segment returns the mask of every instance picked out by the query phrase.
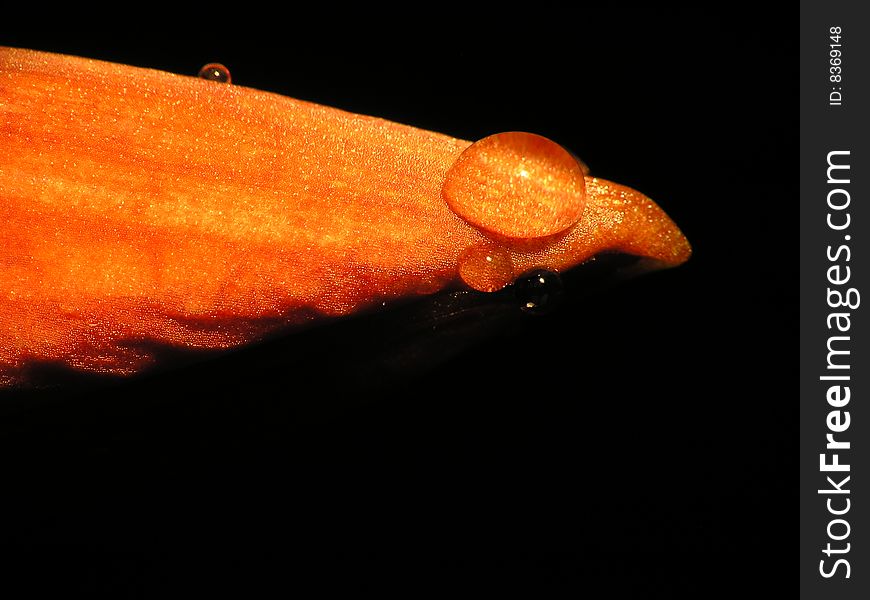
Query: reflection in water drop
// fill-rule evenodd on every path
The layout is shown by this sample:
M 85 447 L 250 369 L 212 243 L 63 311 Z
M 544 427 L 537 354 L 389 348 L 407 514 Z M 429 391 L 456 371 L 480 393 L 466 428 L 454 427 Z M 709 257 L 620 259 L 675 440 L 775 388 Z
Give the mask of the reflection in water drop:
M 447 172 L 442 189 L 443 198 L 455 213 L 476 227 L 511 238 L 535 238 L 553 235 L 566 230 L 581 218 L 586 202 L 585 180 L 582 168 L 571 154 L 551 140 L 534 134 L 519 132 L 509 132 L 489 136 L 467 147 Z
M 552 311 L 561 301 L 563 288 L 561 279 L 557 273 L 543 269 L 536 269 L 519 276 L 514 285 L 514 291 L 520 307 L 525 312 L 532 314 L 545 314 Z
M 459 274 L 463 281 L 473 289 L 484 292 L 496 292 L 513 281 L 513 266 L 510 255 L 507 251 L 494 245 L 481 245 L 470 247 L 459 260 Z
M 225 83 L 231 83 L 231 77 L 229 69 L 225 66 L 219 63 L 209 63 L 202 67 L 197 75 L 203 79 Z

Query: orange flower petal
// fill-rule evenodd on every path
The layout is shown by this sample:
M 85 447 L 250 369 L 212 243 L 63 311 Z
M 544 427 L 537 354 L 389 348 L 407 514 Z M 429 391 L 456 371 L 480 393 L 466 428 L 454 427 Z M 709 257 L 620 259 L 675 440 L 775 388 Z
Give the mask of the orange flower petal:
M 689 244 L 663 211 L 639 192 L 595 178 L 579 179 L 556 145 L 544 140 L 533 153 L 517 153 L 511 143 L 495 151 L 501 166 L 491 175 L 494 188 L 511 191 L 511 160 L 534 176 L 512 193 L 520 202 L 493 222 L 475 219 L 465 201 L 445 201 L 441 188 L 470 191 L 474 187 L 457 168 L 471 143 L 436 133 L 234 85 L 86 59 L 0 47 L 0 333 L 0 386 L 26 383 L 29 365 L 54 360 L 80 370 L 124 374 L 147 367 L 154 344 L 200 348 L 224 348 L 257 340 L 271 332 L 326 316 L 343 315 L 397 298 L 431 293 L 464 280 L 478 289 L 500 288 L 506 273 L 469 260 L 469 248 L 494 248 L 501 267 L 511 264 L 514 275 L 536 265 L 562 271 L 603 250 L 622 250 L 674 265 L 689 258 Z

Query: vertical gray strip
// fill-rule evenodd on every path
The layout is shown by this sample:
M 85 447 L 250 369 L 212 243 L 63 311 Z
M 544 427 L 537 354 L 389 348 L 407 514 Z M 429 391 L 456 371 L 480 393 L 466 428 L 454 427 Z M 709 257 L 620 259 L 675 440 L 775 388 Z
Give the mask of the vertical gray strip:
M 870 534 L 867 517 L 870 501 L 867 495 L 867 448 L 870 443 L 870 412 L 865 408 L 870 399 L 870 335 L 866 315 L 870 305 L 832 306 L 839 303 L 856 305 L 859 293 L 870 303 L 870 207 L 870 153 L 868 147 L 867 117 L 870 106 L 868 93 L 870 21 L 861 16 L 861 2 L 801 2 L 800 87 L 800 267 L 800 434 L 801 438 L 800 557 L 801 599 L 870 598 Z M 826 463 L 849 464 L 849 471 L 821 471 L 819 454 L 825 454 Z M 832 184 L 828 179 L 828 155 L 835 150 L 830 160 L 851 168 L 830 170 Z M 841 27 L 840 40 L 831 39 L 831 27 Z M 832 81 L 836 66 L 840 66 L 842 81 Z M 829 433 L 840 448 L 827 448 Z M 839 106 L 830 106 L 838 98 L 834 91 L 843 95 Z M 850 398 L 846 404 L 844 386 L 849 386 Z M 836 210 L 828 206 L 829 194 L 832 205 L 844 207 Z M 840 65 L 832 64 L 831 58 L 841 58 Z M 849 411 L 849 422 L 846 428 L 844 412 Z M 832 575 L 826 579 L 819 570 Z

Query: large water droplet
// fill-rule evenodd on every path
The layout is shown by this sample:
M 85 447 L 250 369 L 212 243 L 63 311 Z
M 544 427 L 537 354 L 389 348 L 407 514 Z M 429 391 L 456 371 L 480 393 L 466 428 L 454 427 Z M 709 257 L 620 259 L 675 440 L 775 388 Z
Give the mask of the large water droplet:
M 521 309 L 525 312 L 532 314 L 545 314 L 552 311 L 561 301 L 563 290 L 562 280 L 557 273 L 543 269 L 536 269 L 525 273 L 518 277 L 514 285 L 514 291 Z
M 571 154 L 555 142 L 538 135 L 520 132 L 509 132 L 489 136 L 467 147 L 448 171 L 442 189 L 444 199 L 455 213 L 476 227 L 511 238 L 535 238 L 553 235 L 566 230 L 581 218 L 586 202 L 586 190 L 583 170 Z
M 513 281 L 513 264 L 509 253 L 504 249 L 494 245 L 480 245 L 469 248 L 459 260 L 459 274 L 463 281 L 473 289 L 484 292 L 496 292 Z
M 225 66 L 219 63 L 209 63 L 201 68 L 198 74 L 199 77 L 207 80 L 220 82 L 223 83 L 231 83 L 231 77 L 229 69 Z

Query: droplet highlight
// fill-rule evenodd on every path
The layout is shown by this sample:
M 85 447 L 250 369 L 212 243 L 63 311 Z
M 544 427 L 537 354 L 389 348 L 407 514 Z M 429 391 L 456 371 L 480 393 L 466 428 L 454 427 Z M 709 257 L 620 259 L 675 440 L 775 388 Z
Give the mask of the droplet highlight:
M 209 63 L 201 68 L 198 74 L 199 77 L 210 81 L 215 81 L 223 83 L 231 83 L 231 75 L 229 69 L 225 66 L 219 63 Z
M 563 294 L 563 285 L 560 277 L 557 273 L 544 269 L 535 269 L 519 276 L 514 285 L 514 292 L 520 308 L 524 312 L 536 315 L 546 314 L 553 311 L 561 301 Z
M 451 209 L 464 220 L 483 230 L 511 238 L 522 239 L 545 237 L 565 231 L 580 220 L 586 204 L 586 189 L 583 169 L 575 158 L 560 145 L 542 136 L 523 132 L 508 132 L 489 136 L 467 147 L 447 172 L 442 189 L 442 196 Z
M 494 245 L 482 245 L 469 248 L 459 260 L 459 274 L 463 281 L 470 287 L 478 291 L 487 292 L 495 292 L 505 287 L 513 281 L 513 265 L 510 254 L 504 249 Z

